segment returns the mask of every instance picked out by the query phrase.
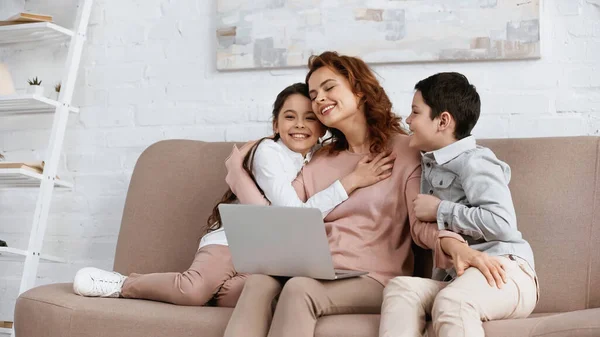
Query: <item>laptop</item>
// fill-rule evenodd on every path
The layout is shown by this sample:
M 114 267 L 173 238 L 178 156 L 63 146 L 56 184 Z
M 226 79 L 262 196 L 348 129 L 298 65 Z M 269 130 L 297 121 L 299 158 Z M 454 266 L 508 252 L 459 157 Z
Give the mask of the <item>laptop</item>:
M 368 274 L 362 271 L 335 270 L 329 247 L 321 212 L 313 208 L 243 205 L 237 204 L 222 204 L 218 207 L 229 245 L 234 267 L 237 272 L 290 277 L 301 276 L 324 280 L 335 280 L 353 277 Z

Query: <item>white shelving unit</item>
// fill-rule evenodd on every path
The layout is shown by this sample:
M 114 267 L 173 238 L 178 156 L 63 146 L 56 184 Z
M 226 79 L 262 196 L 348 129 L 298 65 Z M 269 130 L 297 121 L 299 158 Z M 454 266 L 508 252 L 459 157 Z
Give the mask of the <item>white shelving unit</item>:
M 23 24 L 4 26 L 0 26 L 0 46 L 5 47 L 15 44 L 25 44 L 34 42 L 50 43 L 63 42 L 74 36 L 74 32 L 73 31 L 52 23 L 41 22 L 39 23 Z
M 27 256 L 33 254 L 28 251 L 9 247 L 0 247 L 0 261 L 7 260 L 16 261 L 14 260 L 20 261 L 24 261 Z M 64 263 L 67 261 L 63 258 L 62 258 L 46 254 L 38 254 L 41 260 L 49 262 Z
M 42 113 L 53 113 L 61 103 L 58 101 L 42 96 L 30 94 L 23 95 L 5 96 L 0 97 L 0 116 L 5 115 L 29 114 Z M 68 105 L 68 110 L 73 113 L 78 113 L 79 109 Z
M 12 329 L 6 328 L 0 328 L 0 334 L 12 334 Z
M 40 187 L 41 182 L 43 179 L 43 174 L 38 173 L 33 171 L 21 168 L 17 168 L 13 169 L 0 169 L 0 188 L 17 188 L 36 187 Z M 60 188 L 71 188 L 73 187 L 72 183 L 71 183 L 55 178 L 54 183 L 55 187 Z
M 24 261 L 23 272 L 20 285 L 19 295 L 34 286 L 40 261 L 59 262 L 66 262 L 65 259 L 41 253 L 54 188 L 72 188 L 71 184 L 55 178 L 61 154 L 65 132 L 69 115 L 79 110 L 71 106 L 71 102 L 81 59 L 82 51 L 86 36 L 93 0 L 79 0 L 77 17 L 73 31 L 51 23 L 36 23 L 5 26 L 0 26 L 0 48 L 10 48 L 24 44 L 38 46 L 66 42 L 70 44 L 61 81 L 62 85 L 58 101 L 35 95 L 20 95 L 0 98 L 0 116 L 11 115 L 48 113 L 55 112 L 42 174 L 25 169 L 0 169 L 0 188 L 39 187 L 38 196 L 27 249 L 19 249 L 11 247 L 0 247 L 0 260 Z M 14 329 L 0 328 L 0 334 L 9 333 L 14 337 Z

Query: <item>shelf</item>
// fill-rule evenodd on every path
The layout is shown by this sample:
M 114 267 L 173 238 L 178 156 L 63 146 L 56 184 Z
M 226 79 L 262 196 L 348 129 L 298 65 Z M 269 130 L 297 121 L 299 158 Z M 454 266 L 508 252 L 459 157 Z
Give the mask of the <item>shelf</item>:
M 0 169 L 0 188 L 11 188 L 34 187 L 39 187 L 42 179 L 42 174 L 27 169 L 19 168 L 9 169 Z M 71 188 L 74 186 L 70 183 L 57 179 L 55 182 L 55 187 L 60 188 Z
M 0 334 L 4 334 L 11 335 L 12 333 L 12 329 L 10 328 L 1 328 L 0 326 Z
M 52 23 L 44 22 L 32 23 L 0 26 L 0 46 L 36 42 L 59 42 L 67 40 L 74 35 L 73 31 L 67 29 Z
M 25 250 L 22 250 L 10 247 L 0 247 L 0 260 L 9 260 L 22 261 L 27 256 L 31 254 L 31 253 Z M 50 255 L 44 254 L 40 254 L 40 260 L 50 262 L 61 263 L 65 263 L 66 261 L 65 259 Z
M 24 260 L 24 257 L 28 256 L 32 253 L 28 252 L 30 251 L 22 250 L 10 247 L 0 247 L 0 260 L 20 260 L 18 261 Z M 40 260 L 49 262 L 64 263 L 67 261 L 65 259 L 45 254 L 40 254 Z
M 0 115 L 32 114 L 35 113 L 49 113 L 54 112 L 56 108 L 61 103 L 43 96 L 27 94 L 23 95 L 0 96 Z M 70 106 L 69 111 L 74 113 L 78 113 L 80 109 Z

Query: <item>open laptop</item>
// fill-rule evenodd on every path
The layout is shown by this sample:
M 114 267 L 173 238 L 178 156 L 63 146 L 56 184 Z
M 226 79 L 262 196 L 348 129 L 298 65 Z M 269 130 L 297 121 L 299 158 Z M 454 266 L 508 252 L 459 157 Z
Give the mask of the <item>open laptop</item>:
M 333 280 L 354 277 L 367 274 L 368 272 L 343 270 L 334 270 L 332 259 L 321 213 L 318 209 L 307 208 L 245 205 L 233 204 L 220 204 L 219 210 L 231 253 L 234 267 L 238 272 L 279 276 L 302 276 L 325 280 Z

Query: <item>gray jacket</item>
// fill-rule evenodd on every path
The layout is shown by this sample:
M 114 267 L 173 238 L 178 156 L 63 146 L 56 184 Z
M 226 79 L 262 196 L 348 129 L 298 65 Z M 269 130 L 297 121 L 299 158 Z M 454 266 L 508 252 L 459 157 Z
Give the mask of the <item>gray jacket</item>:
M 475 137 L 469 136 L 441 149 L 423 154 L 422 165 L 421 193 L 431 194 L 442 200 L 438 208 L 437 217 L 438 228 L 452 231 L 463 236 L 471 248 L 481 251 L 493 256 L 513 254 L 524 259 L 534 268 L 534 259 L 532 250 L 528 242 L 524 240 L 517 228 L 516 216 L 510 191 L 508 186 L 511 175 L 509 166 L 498 159 L 490 149 L 476 145 Z M 439 280 L 457 275 L 454 270 L 434 270 L 434 278 Z

